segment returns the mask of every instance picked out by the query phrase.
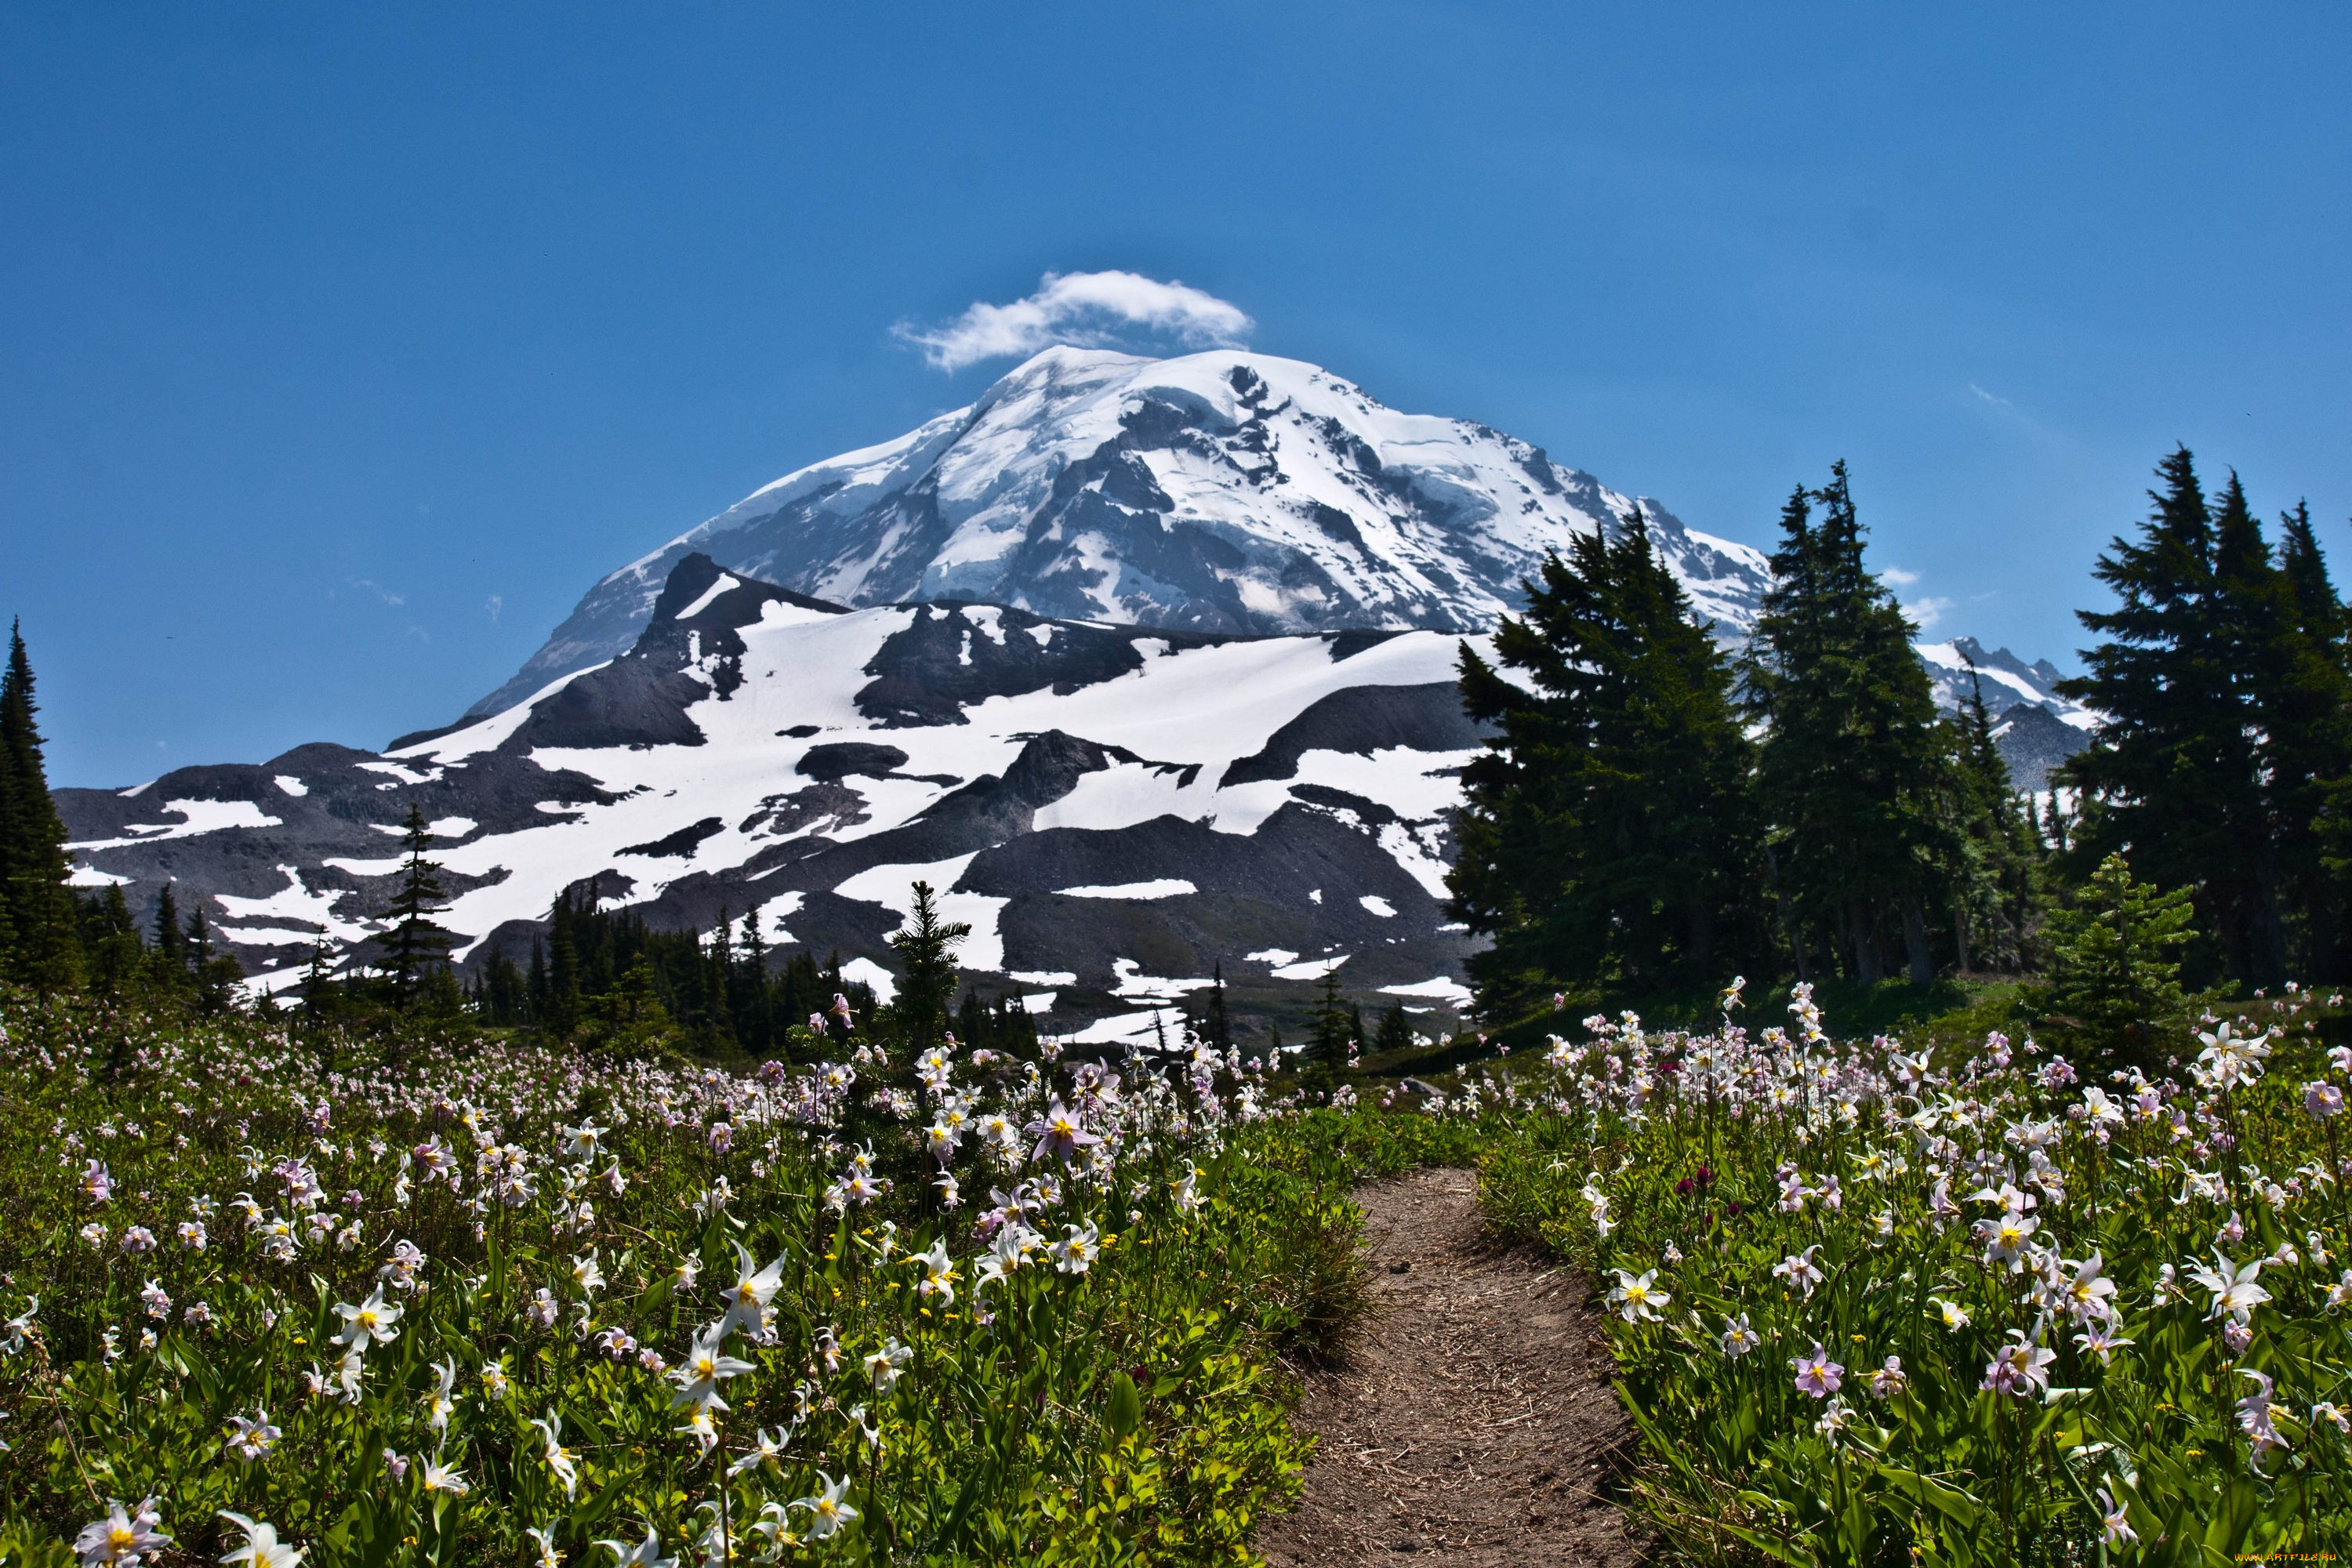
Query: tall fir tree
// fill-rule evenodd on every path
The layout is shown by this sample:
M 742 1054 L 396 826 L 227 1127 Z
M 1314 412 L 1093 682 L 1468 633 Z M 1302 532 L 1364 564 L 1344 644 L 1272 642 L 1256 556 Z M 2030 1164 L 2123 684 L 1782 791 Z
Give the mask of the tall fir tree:
M 82 980 L 79 921 L 65 849 L 66 835 L 47 783 L 31 665 L 20 625 L 13 626 L 5 672 L 0 675 L 0 974 L 42 991 L 77 988 Z
M 2234 476 L 2210 503 L 2185 447 L 2160 461 L 2151 512 L 2136 540 L 2113 539 L 2094 571 L 2118 600 L 2114 610 L 2078 612 L 2078 620 L 2103 640 L 2083 652 L 2086 675 L 2060 684 L 2062 693 L 2102 714 L 2091 745 L 2067 763 L 2062 777 L 2082 794 L 2064 859 L 2078 878 L 2126 847 L 2136 874 L 2157 885 L 2189 890 L 2200 932 L 2187 960 L 2191 981 L 2269 984 L 2286 977 L 2291 898 L 2285 845 L 2301 845 L 2312 869 L 2325 868 L 2309 851 L 2315 805 L 2326 797 L 2326 773 L 2343 766 L 2328 737 L 2341 733 L 2341 678 L 2324 667 L 2343 656 L 2330 640 L 2332 612 L 2315 591 L 2326 579 L 2306 529 L 2289 542 L 2293 571 L 2280 569 Z M 2307 615 L 2323 641 L 2315 646 L 2297 624 Z
M 445 890 L 439 878 L 441 868 L 426 857 L 434 838 L 420 805 L 412 800 L 404 826 L 404 861 L 399 884 L 386 914 L 391 928 L 383 939 L 383 964 L 390 980 L 394 1005 L 405 1012 L 415 1006 L 420 994 L 419 982 L 442 964 L 456 938 L 432 918 L 444 909 Z
M 141 978 L 146 951 L 121 886 L 115 883 L 80 906 L 80 933 L 86 981 L 91 991 L 101 997 L 117 998 L 136 988 Z
M 1599 996 L 1712 990 L 1718 967 L 1749 963 L 1760 928 L 1747 742 L 1733 702 L 1730 667 L 1654 548 L 1638 508 L 1618 530 L 1581 536 L 1525 584 L 1526 613 L 1504 619 L 1494 637 L 1496 659 L 1517 675 L 1507 679 L 1465 643 L 1459 656 L 1465 710 L 1496 731 L 1465 770 L 1456 863 L 1448 879 L 1454 914 L 1493 942 L 1469 963 L 1488 1016 L 1517 1013 L 1563 985 Z
M 2314 981 L 2337 984 L 2352 975 L 2352 880 L 2337 845 L 2352 849 L 2346 810 L 2352 787 L 2352 648 L 2347 648 L 2348 622 L 2304 503 L 2281 517 L 2277 552 L 2281 610 L 2263 663 L 2263 697 L 2268 742 L 2265 775 L 2277 845 L 2281 895 L 2287 912 L 2289 960 L 2294 973 Z
M 1338 1089 L 1349 1064 L 1350 1047 L 1354 1037 L 1350 1008 L 1340 1001 L 1337 979 L 1338 964 L 1328 966 L 1322 980 L 1322 994 L 1316 1008 L 1314 1038 L 1308 1049 L 1305 1075 L 1309 1086 L 1327 1093 Z
M 552 909 L 547 944 L 548 1000 L 540 1018 L 559 1037 L 568 1037 L 579 1022 L 584 990 L 581 974 L 575 932 L 578 921 L 571 899 L 560 895 Z
M 2042 855 L 2029 803 L 2017 792 L 1997 744 L 1993 724 L 1983 698 L 1981 679 L 1971 664 L 1969 693 L 1953 722 L 1956 732 L 1955 807 L 1965 868 L 1951 882 L 1952 929 L 1959 968 L 2016 972 L 2029 966 L 2028 940 L 2039 909 Z
M 774 1046 L 772 989 L 770 980 L 766 941 L 755 909 L 743 916 L 739 950 L 740 954 L 739 995 L 734 1010 L 739 1037 L 746 1048 L 763 1057 L 772 1053 Z
M 946 1026 L 958 982 L 956 953 L 958 944 L 971 933 L 969 922 L 942 921 L 929 883 L 919 880 L 912 885 L 913 907 L 904 926 L 888 939 L 903 972 L 894 1006 L 902 1042 L 914 1050 L 935 1045 Z
M 1928 679 L 1911 647 L 1917 631 L 1883 583 L 1863 562 L 1865 537 L 1842 461 L 1825 488 L 1797 490 L 1782 511 L 1782 537 L 1771 559 L 1774 584 L 1764 597 L 1743 673 L 1750 708 L 1767 727 L 1758 752 L 1757 782 L 1773 879 L 1801 975 L 1808 931 L 1825 929 L 1856 978 L 1873 984 L 1885 977 L 1889 940 L 1900 941 L 1913 984 L 1927 984 L 1937 969 L 1927 916 L 1931 904 L 1946 902 L 1969 865 L 1948 806 L 1956 788 L 1950 735 L 1938 718 Z

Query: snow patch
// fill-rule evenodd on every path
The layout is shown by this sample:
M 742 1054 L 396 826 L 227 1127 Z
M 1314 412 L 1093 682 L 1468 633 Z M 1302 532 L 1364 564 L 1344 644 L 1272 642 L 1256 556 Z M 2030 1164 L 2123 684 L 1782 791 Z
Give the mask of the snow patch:
M 1163 1009 L 1155 1009 L 1110 1015 L 1090 1022 L 1076 1034 L 1066 1037 L 1067 1043 L 1078 1045 L 1108 1044 L 1155 1047 L 1163 1037 L 1171 1047 L 1182 1040 L 1181 1018 L 1171 1016 Z
M 674 619 L 681 621 L 694 617 L 709 607 L 719 596 L 741 584 L 740 579 L 723 572 L 694 602 L 677 613 Z
M 248 801 L 173 800 L 165 802 L 163 809 L 185 819 L 178 824 L 133 825 L 124 830 L 130 837 L 113 839 L 71 843 L 64 847 L 69 850 L 98 850 L 166 840 L 236 828 L 264 828 L 282 826 L 281 820 L 265 814 L 257 805 Z
M 888 1003 L 896 998 L 896 977 L 880 964 L 868 958 L 861 956 L 841 964 L 841 973 L 845 980 L 868 985 L 880 1002 Z
M 1345 963 L 1351 955 L 1342 953 L 1281 965 L 1272 970 L 1275 977 L 1288 980 L 1320 980 L 1328 973 Z
M 935 908 L 943 921 L 967 922 L 972 927 L 961 950 L 961 963 L 969 970 L 999 971 L 1004 963 L 1004 946 L 998 918 L 1010 898 L 952 890 L 977 852 L 927 865 L 898 865 L 871 868 L 838 884 L 834 891 L 840 896 L 878 904 L 899 914 L 902 921 L 911 920 L 914 905 L 912 883 L 924 880 L 935 889 Z
M 1112 962 L 1116 979 L 1112 994 L 1129 999 L 1165 999 L 1180 996 L 1190 992 L 1212 987 L 1216 982 L 1212 978 L 1171 978 L 1143 974 L 1139 961 L 1120 957 Z
M 337 906 L 347 893 L 308 889 L 298 868 L 281 863 L 276 869 L 287 879 L 287 887 L 262 899 L 217 894 L 212 898 L 221 911 L 220 931 L 231 941 L 241 942 L 266 941 L 266 934 L 286 930 L 284 924 L 241 929 L 227 922 L 264 921 L 310 928 L 288 939 L 310 942 L 320 933 L 341 944 L 364 941 L 375 929 L 370 923 L 338 913 Z
M 276 775 L 273 781 L 278 787 L 288 795 L 299 798 L 308 795 L 309 787 L 303 780 L 292 775 Z
M 1444 975 L 1424 982 L 1381 986 L 1379 990 L 1382 994 L 1444 1001 L 1458 1008 L 1471 1002 L 1474 994 L 1470 988 L 1457 980 Z
M 802 890 L 792 890 L 767 903 L 757 907 L 751 912 L 756 920 L 759 916 L 767 915 L 771 917 L 770 936 L 774 942 L 789 945 L 796 943 L 797 940 L 782 923 L 802 907 L 805 895 Z
M 472 833 L 479 824 L 474 819 L 460 815 L 434 820 L 426 825 L 425 830 L 433 838 L 444 840 L 460 839 Z M 406 826 L 398 825 L 370 824 L 374 830 L 395 837 L 405 837 Z
M 1186 879 L 1168 878 L 1125 884 L 1105 885 L 1087 885 L 1055 889 L 1058 896 L 1079 898 L 1146 900 L 1193 894 L 1199 890 L 1193 882 Z
M 1374 915 L 1382 918 L 1394 918 L 1398 912 L 1387 900 L 1378 895 L 1362 895 L 1359 900 L 1362 907 Z

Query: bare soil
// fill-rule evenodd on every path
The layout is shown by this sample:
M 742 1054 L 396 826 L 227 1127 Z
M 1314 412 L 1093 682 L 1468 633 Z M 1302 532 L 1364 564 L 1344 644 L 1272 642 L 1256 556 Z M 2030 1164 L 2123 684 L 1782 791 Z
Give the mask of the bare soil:
M 1349 1568 L 1352 1565 L 1636 1565 L 1645 1555 L 1603 1485 L 1631 1450 L 1633 1431 L 1610 1386 L 1605 1343 L 1580 1282 L 1528 1249 L 1497 1247 L 1481 1237 L 1474 1172 L 1440 1168 L 1361 1188 L 1375 1315 L 1346 1365 L 1309 1376 L 1295 1421 L 1321 1438 L 1297 1510 L 1269 1521 L 1257 1544 L 1274 1568 Z

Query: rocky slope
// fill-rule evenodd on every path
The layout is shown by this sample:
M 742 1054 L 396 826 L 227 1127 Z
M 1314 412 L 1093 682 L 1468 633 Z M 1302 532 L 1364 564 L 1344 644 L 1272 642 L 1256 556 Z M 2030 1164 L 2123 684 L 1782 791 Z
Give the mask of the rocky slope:
M 291 984 L 320 935 L 364 952 L 395 881 L 398 825 L 412 799 L 432 818 L 465 963 L 501 947 L 520 960 L 559 891 L 582 884 L 660 925 L 698 929 L 756 910 L 775 942 L 842 954 L 853 973 L 888 990 L 886 944 L 920 878 L 973 930 L 966 966 L 1028 996 L 1051 1026 L 1101 1039 L 1149 1030 L 1152 1006 L 1205 984 L 1218 963 L 1244 987 L 1303 993 L 1335 962 L 1359 996 L 1385 992 L 1428 1009 L 1458 1000 L 1465 940 L 1440 908 L 1455 771 L 1478 742 L 1451 685 L 1457 639 L 1430 630 L 1252 637 L 1095 624 L 959 601 L 851 609 L 731 573 L 698 552 L 676 563 L 633 647 L 495 715 L 370 752 L 315 744 L 258 764 L 183 769 L 133 791 L 59 791 L 83 885 L 121 879 L 142 910 L 170 878 L 268 988 Z

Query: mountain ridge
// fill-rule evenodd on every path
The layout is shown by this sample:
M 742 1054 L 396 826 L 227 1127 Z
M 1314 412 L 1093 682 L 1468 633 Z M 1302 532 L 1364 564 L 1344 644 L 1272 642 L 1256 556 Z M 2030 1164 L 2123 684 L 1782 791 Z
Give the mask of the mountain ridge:
M 1428 631 L 1256 637 L 1051 619 L 1018 608 L 940 600 L 851 610 L 735 574 L 696 553 L 675 566 L 636 644 L 625 655 L 551 681 L 524 703 L 380 752 L 309 746 L 262 763 L 181 769 L 131 791 L 60 790 L 79 886 L 121 883 L 142 919 L 170 879 L 264 990 L 293 985 L 322 937 L 346 963 L 372 960 L 398 877 L 397 825 L 413 802 L 432 824 L 461 966 L 499 949 L 520 961 L 562 891 L 581 888 L 662 928 L 702 931 L 754 911 L 777 949 L 841 953 L 851 976 L 889 990 L 889 946 L 917 879 L 933 884 L 949 918 L 972 922 L 966 968 L 1026 997 L 1049 1027 L 1106 1040 L 1152 1027 L 1152 1009 L 1203 984 L 1221 963 L 1241 996 L 1303 995 L 1325 966 L 1344 963 L 1356 991 L 1391 991 L 1420 1008 L 1461 999 L 1465 938 L 1443 911 L 1456 771 L 1479 743 L 1450 680 L 1458 640 Z
M 468 718 L 497 712 L 575 669 L 618 655 L 646 623 L 671 567 L 693 552 L 782 586 L 850 605 L 946 598 L 996 603 L 1062 618 L 1096 618 L 1177 629 L 1275 635 L 1360 627 L 1479 632 L 1518 602 L 1517 581 L 1577 533 L 1619 525 L 1637 502 L 1524 441 L 1475 422 L 1394 412 L 1321 366 L 1245 351 L 1220 350 L 1164 359 L 1057 346 L 1041 353 L 996 381 L 974 401 L 890 440 L 798 468 L 597 582 L 517 675 L 467 710 Z M 1767 579 L 1760 552 L 1690 529 L 1656 500 L 1641 499 L 1661 552 L 1706 616 L 1744 630 Z

